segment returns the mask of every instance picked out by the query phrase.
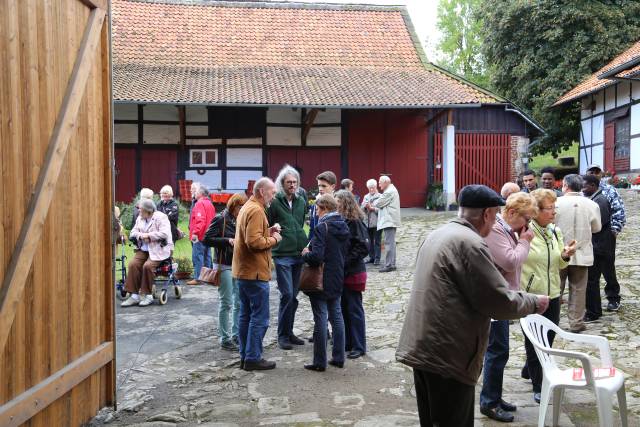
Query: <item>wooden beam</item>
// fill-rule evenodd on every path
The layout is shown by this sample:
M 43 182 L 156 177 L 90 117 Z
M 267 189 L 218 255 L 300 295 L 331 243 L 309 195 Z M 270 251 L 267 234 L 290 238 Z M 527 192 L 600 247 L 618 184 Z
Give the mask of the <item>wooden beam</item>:
M 447 121 L 447 125 L 453 125 L 454 123 L 453 114 L 454 116 L 454 111 L 453 109 L 449 109 L 448 112 Z
M 308 112 L 304 125 L 302 136 L 302 141 L 306 141 L 309 132 L 313 125 L 319 111 L 319 109 L 315 108 L 313 108 Z
M 108 363 L 114 358 L 114 351 L 113 342 L 109 341 L 102 344 L 93 350 L 85 354 L 33 387 L 25 391 L 0 407 L 0 418 L 3 426 L 18 426 L 24 423 L 68 392 Z
M 427 123 L 424 124 L 428 127 L 434 122 L 444 115 L 444 114 L 449 112 L 449 110 L 441 110 L 425 122 Z
M 92 9 L 76 59 L 49 143 L 47 152 L 25 218 L 0 290 L 0 349 L 4 349 L 6 341 L 11 329 L 17 308 L 21 301 L 24 288 L 33 260 L 36 249 L 41 242 L 43 228 L 63 164 L 72 134 L 75 129 L 77 116 L 100 39 L 105 13 L 103 9 Z
M 107 0 L 80 0 L 81 2 L 91 9 L 101 9 L 106 12 L 107 10 Z

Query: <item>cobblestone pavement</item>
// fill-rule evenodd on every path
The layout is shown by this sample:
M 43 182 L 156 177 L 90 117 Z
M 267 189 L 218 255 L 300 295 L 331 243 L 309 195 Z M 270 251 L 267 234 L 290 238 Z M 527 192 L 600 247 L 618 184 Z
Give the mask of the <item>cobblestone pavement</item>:
M 182 300 L 170 299 L 168 305 L 118 310 L 118 411 L 104 410 L 91 424 L 163 426 L 180 425 L 230 426 L 283 425 L 413 426 L 418 424 L 411 370 L 394 361 L 394 354 L 412 281 L 416 249 L 431 230 L 451 218 L 451 213 L 427 213 L 417 210 L 407 210 L 403 212 L 404 224 L 398 233 L 398 272 L 382 274 L 371 270 L 364 298 L 367 321 L 368 355 L 355 361 L 347 361 L 344 369 L 329 368 L 323 373 L 305 371 L 302 365 L 311 361 L 312 345 L 307 344 L 292 351 L 282 351 L 276 346 L 275 331 L 278 293 L 273 282 L 271 292 L 272 323 L 265 340 L 265 357 L 279 363 L 275 371 L 249 373 L 238 369 L 238 356 L 218 348 L 215 332 L 217 321 L 217 291 L 210 286 L 197 286 L 186 289 Z M 630 412 L 629 426 L 640 426 L 640 373 L 638 352 L 640 348 L 639 323 L 640 259 L 635 252 L 640 241 L 640 195 L 623 190 L 629 221 L 619 240 L 616 262 L 624 300 L 619 313 L 606 313 L 599 322 L 589 324 L 587 333 L 603 335 L 609 338 L 615 366 L 626 374 L 627 401 Z M 537 426 L 538 407 L 533 401 L 530 383 L 520 378 L 519 373 L 524 360 L 522 334 L 516 322 L 511 328 L 511 353 L 504 379 L 504 398 L 519 405 L 513 426 Z M 563 404 L 560 426 L 594 426 L 598 424 L 593 393 L 568 391 Z M 298 336 L 311 336 L 313 323 L 308 298 L 301 294 L 295 331 Z M 501 425 L 486 418 L 476 410 L 476 427 Z M 577 348 L 557 340 L 556 348 Z M 566 315 L 563 308 L 561 326 L 567 328 Z

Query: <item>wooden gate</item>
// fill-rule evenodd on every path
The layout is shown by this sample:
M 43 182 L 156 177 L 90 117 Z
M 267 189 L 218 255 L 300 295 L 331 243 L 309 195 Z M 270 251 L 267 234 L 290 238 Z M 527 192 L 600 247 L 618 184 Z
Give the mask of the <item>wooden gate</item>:
M 603 166 L 605 171 L 610 171 L 614 170 L 614 158 L 615 136 L 615 123 L 609 123 L 605 126 L 604 155 L 604 164 Z
M 0 350 L 0 426 L 26 424 L 37 426 L 78 425 L 90 419 L 102 407 L 114 403 L 114 351 L 111 226 L 112 208 L 112 172 L 110 66 L 109 57 L 108 0 L 0 0 L 0 163 L 2 167 L 0 183 Z

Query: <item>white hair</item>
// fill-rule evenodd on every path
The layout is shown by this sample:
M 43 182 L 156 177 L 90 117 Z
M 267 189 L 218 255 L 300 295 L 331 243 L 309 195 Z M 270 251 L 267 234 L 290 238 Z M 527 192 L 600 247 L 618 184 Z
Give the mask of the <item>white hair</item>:
M 458 212 L 458 217 L 468 220 L 472 222 L 476 221 L 482 218 L 485 208 L 475 208 L 463 207 L 459 207 Z
M 368 179 L 366 183 L 366 187 L 369 188 L 376 187 L 376 189 L 378 184 L 377 181 L 375 179 Z
M 173 190 L 171 186 L 170 185 L 166 185 L 162 187 L 160 191 L 160 194 L 165 193 L 169 195 L 171 197 L 173 197 Z
M 139 207 L 140 210 L 152 213 L 156 211 L 156 207 L 154 202 L 150 199 L 145 198 L 140 200 Z
M 258 179 L 254 185 L 253 191 L 253 195 L 256 196 L 261 196 L 260 193 L 260 189 L 261 189 L 269 184 L 273 185 L 274 184 L 272 180 L 270 178 L 266 177 L 260 177 L 262 178 Z
M 198 183 L 198 187 L 196 188 L 195 193 L 196 195 L 201 194 L 199 195 L 207 196 L 209 195 L 209 191 L 207 187 L 205 185 Z
M 285 164 L 283 168 L 279 172 L 277 177 L 275 181 L 276 189 L 279 192 L 284 192 L 284 181 L 287 175 L 291 175 L 295 177 L 298 183 L 298 187 L 300 184 L 300 175 L 298 171 L 294 168 L 288 164 Z
M 391 179 L 387 176 L 385 175 L 381 175 L 379 179 L 380 182 L 387 183 L 391 183 Z
M 154 194 L 153 190 L 152 190 L 148 188 L 142 188 L 140 191 L 140 199 L 152 199 Z

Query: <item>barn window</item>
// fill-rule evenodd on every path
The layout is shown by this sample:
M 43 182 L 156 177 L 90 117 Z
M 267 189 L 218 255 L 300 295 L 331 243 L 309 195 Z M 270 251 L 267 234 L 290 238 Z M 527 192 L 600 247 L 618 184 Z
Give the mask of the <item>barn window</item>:
M 217 149 L 191 149 L 190 152 L 190 167 L 218 167 L 218 162 Z

